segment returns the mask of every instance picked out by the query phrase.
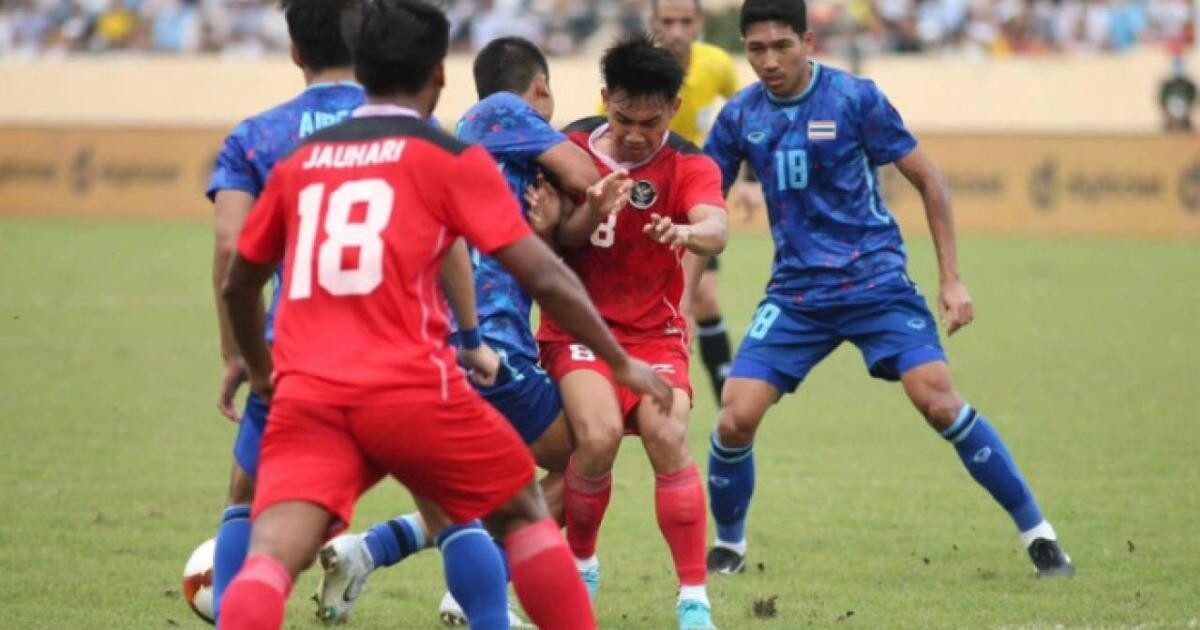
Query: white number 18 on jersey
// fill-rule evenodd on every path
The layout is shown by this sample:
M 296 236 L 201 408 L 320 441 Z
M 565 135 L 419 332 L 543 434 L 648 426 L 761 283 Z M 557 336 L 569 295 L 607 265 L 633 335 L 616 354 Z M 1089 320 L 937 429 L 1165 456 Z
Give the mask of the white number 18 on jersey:
M 370 293 L 381 284 L 383 277 L 383 241 L 380 235 L 388 223 L 393 209 L 394 191 L 386 181 L 378 178 L 345 182 L 336 188 L 329 196 L 323 228 L 326 238 L 317 252 L 317 278 L 319 285 L 334 296 L 364 295 Z M 300 219 L 295 255 L 292 265 L 288 298 L 295 300 L 306 299 L 312 296 L 313 258 L 319 220 L 325 196 L 325 183 L 314 183 L 304 188 L 299 195 L 298 211 Z M 343 253 L 349 248 L 358 248 L 357 267 L 350 269 L 342 269 Z M 349 222 L 352 206 L 366 203 L 365 219 L 361 222 Z

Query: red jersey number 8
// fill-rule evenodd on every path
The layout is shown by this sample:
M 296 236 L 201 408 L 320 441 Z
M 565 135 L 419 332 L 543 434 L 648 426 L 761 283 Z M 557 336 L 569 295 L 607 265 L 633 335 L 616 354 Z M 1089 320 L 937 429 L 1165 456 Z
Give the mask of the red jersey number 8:
M 618 213 L 614 212 L 607 215 L 607 218 L 599 224 L 590 237 L 590 241 L 593 246 L 607 248 L 611 248 L 615 241 L 615 227 Z
M 346 182 L 337 187 L 329 197 L 324 223 L 326 238 L 317 252 L 317 282 L 333 296 L 367 295 L 379 286 L 383 278 L 383 241 L 380 234 L 387 225 L 393 208 L 394 192 L 390 185 L 382 179 L 367 179 Z M 289 298 L 295 300 L 311 298 L 314 247 L 325 194 L 325 184 L 315 183 L 304 188 L 299 195 L 298 211 L 300 218 L 295 257 L 292 266 Z M 342 269 L 343 252 L 348 248 L 357 248 L 359 253 L 356 268 Z M 352 206 L 366 203 L 365 219 L 361 222 L 349 222 Z

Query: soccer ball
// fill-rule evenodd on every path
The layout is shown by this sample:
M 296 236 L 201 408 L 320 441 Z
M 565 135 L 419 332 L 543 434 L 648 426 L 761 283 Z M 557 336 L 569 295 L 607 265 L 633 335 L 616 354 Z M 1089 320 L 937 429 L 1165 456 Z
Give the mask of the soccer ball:
M 215 549 L 215 539 L 209 539 L 200 544 L 191 554 L 184 568 L 182 576 L 182 590 L 186 601 L 194 613 L 205 621 L 211 624 L 215 623 L 213 608 L 213 591 L 212 586 Z

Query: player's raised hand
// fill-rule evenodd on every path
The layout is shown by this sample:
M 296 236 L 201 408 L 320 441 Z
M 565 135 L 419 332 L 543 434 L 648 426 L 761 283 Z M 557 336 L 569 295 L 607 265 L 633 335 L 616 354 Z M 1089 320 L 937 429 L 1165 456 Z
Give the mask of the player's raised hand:
M 543 235 L 548 233 L 556 227 L 561 217 L 563 207 L 561 195 L 540 173 L 536 184 L 528 187 L 523 195 L 529 209 L 528 219 L 532 228 L 539 234 Z
M 475 384 L 485 387 L 490 387 L 495 384 L 500 367 L 500 357 L 488 344 L 482 344 L 477 347 L 469 350 L 460 348 L 458 352 L 458 358 L 461 364 L 467 368 L 469 377 Z
M 690 226 L 675 224 L 670 217 L 666 217 L 652 212 L 650 222 L 643 227 L 643 232 L 658 243 L 665 244 L 674 249 L 687 246 L 691 237 Z
M 939 313 L 942 324 L 945 328 L 948 335 L 952 335 L 961 328 L 971 323 L 974 318 L 973 304 L 970 296 L 964 284 L 958 279 L 942 281 L 939 292 Z
M 226 360 L 224 370 L 221 381 L 217 406 L 222 415 L 231 420 L 236 422 L 240 420 L 240 416 L 234 406 L 234 399 L 239 388 L 247 379 L 244 365 L 239 356 Z
M 673 394 L 671 386 L 645 362 L 630 357 L 623 366 L 612 368 L 614 379 L 621 385 L 639 394 L 651 397 L 655 404 L 663 414 L 670 415 L 673 403 Z
M 620 169 L 610 173 L 587 189 L 588 204 L 591 209 L 603 216 L 607 216 L 618 211 L 628 203 L 634 182 L 630 179 L 627 171 Z

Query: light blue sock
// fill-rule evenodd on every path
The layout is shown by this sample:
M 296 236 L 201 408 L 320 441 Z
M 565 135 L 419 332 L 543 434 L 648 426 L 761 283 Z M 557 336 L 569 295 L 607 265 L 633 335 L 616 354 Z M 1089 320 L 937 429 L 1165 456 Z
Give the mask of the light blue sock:
M 450 591 L 465 613 L 472 630 L 508 630 L 507 570 L 502 555 L 490 536 L 477 520 L 465 525 L 451 525 L 437 535 L 438 546 L 442 553 L 446 583 Z
M 1010 515 L 1021 533 L 1027 531 L 1043 522 L 1043 516 L 1032 493 L 1013 460 L 1002 439 L 986 419 L 969 405 L 965 403 L 953 425 L 940 434 L 947 440 L 952 443 L 959 457 L 973 478 L 988 491 L 991 495 Z
M 405 558 L 424 549 L 426 544 L 423 528 L 415 515 L 407 514 L 373 526 L 365 534 L 364 541 L 371 556 L 375 569 L 388 567 L 398 563 Z
M 718 541 L 735 544 L 744 543 L 746 516 L 755 485 L 755 471 L 752 444 L 743 447 L 731 448 L 722 446 L 714 430 L 710 440 L 708 478 L 710 506 L 716 524 Z
M 213 580 L 213 606 L 214 616 L 219 615 L 220 605 L 224 592 L 241 568 L 248 550 L 251 529 L 250 506 L 242 504 L 229 506 L 224 510 L 221 523 L 217 532 L 214 555 Z

